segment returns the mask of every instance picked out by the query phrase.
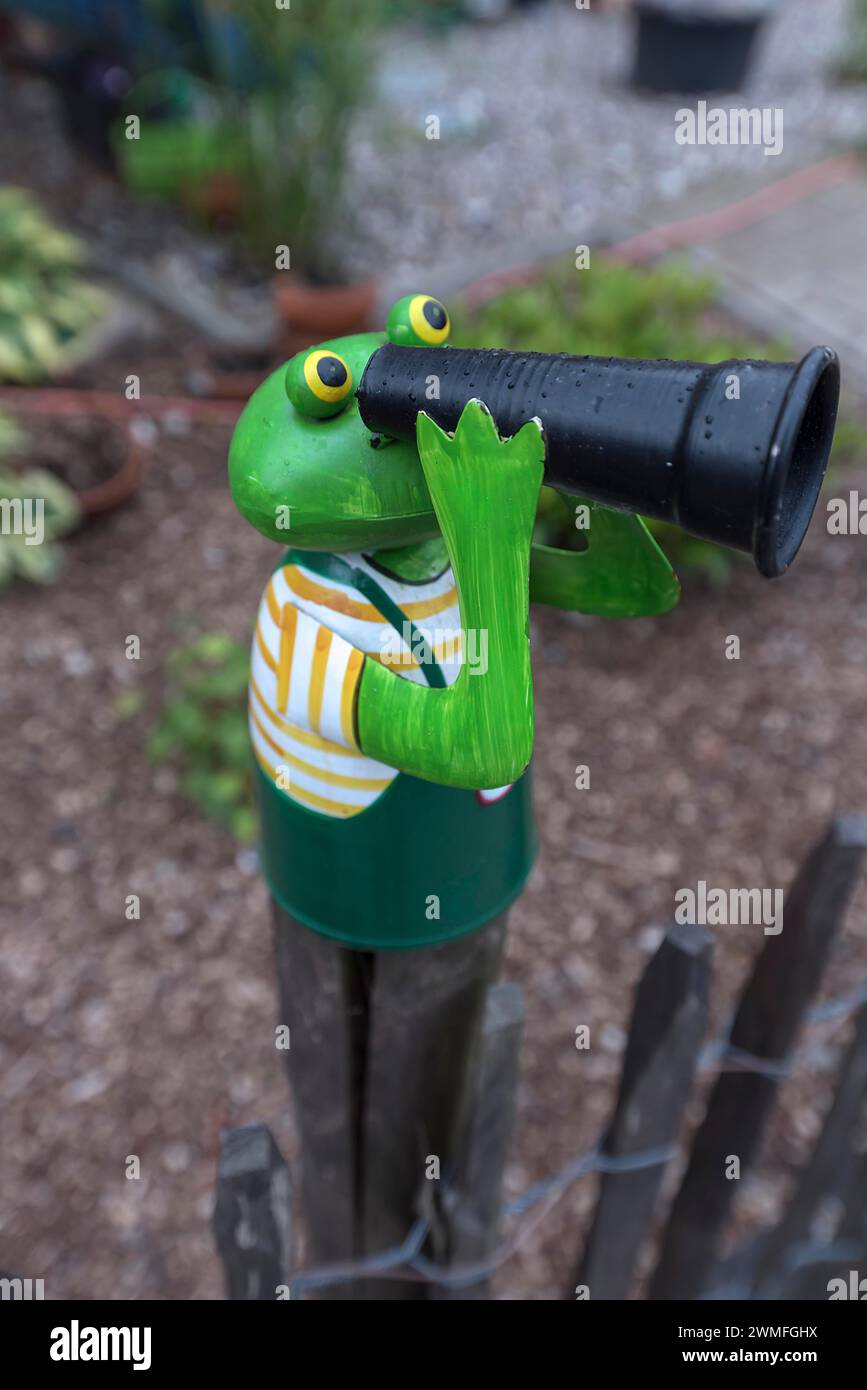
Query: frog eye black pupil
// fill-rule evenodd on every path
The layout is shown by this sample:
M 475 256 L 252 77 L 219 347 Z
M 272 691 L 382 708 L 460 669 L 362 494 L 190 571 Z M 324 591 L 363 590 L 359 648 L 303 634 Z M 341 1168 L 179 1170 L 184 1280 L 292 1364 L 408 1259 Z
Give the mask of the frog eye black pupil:
M 442 304 L 434 300 L 427 300 L 423 306 L 422 312 L 429 325 L 435 330 L 440 331 L 445 327 L 447 320 L 446 312 Z
M 317 362 L 316 369 L 317 374 L 323 385 L 332 388 L 337 388 L 345 384 L 347 377 L 347 368 L 337 357 L 327 356 L 322 358 Z

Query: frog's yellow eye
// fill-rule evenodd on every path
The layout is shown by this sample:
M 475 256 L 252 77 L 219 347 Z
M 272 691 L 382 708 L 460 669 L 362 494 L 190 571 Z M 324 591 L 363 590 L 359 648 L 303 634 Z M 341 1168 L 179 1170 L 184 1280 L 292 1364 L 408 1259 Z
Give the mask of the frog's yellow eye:
M 323 419 L 338 414 L 344 407 L 353 387 L 352 374 L 346 361 L 335 352 L 321 349 L 296 355 L 286 369 L 285 387 L 288 398 L 298 411 L 310 417 Z
M 390 341 L 399 345 L 436 346 L 445 343 L 450 331 L 450 322 L 448 314 L 441 302 L 428 295 L 417 294 L 406 296 L 397 302 L 390 311 L 387 324 L 387 334 Z

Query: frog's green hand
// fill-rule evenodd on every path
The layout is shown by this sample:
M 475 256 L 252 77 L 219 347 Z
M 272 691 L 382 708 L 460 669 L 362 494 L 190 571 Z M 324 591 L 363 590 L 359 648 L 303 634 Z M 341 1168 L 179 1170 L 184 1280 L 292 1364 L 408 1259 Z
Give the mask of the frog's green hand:
M 583 532 L 588 542 L 587 549 L 575 552 L 535 543 L 532 548 L 530 579 L 530 601 L 589 614 L 611 617 L 649 616 L 666 612 L 677 603 L 680 593 L 679 583 L 667 559 L 640 517 L 573 498 L 568 500 L 589 509 L 589 528 Z
M 357 722 L 360 744 L 365 754 L 418 777 L 456 787 L 483 789 L 508 784 L 517 778 L 529 762 L 533 741 L 533 706 L 528 627 L 530 548 L 544 461 L 544 446 L 538 422 L 529 422 L 512 439 L 501 441 L 489 412 L 479 401 L 469 401 L 451 438 L 422 412 L 417 421 L 418 452 L 455 576 L 466 656 L 456 683 L 447 689 L 427 689 L 401 678 L 375 662 L 365 661 L 358 697 Z M 474 635 L 474 650 L 484 658 L 471 667 L 466 660 L 468 632 Z

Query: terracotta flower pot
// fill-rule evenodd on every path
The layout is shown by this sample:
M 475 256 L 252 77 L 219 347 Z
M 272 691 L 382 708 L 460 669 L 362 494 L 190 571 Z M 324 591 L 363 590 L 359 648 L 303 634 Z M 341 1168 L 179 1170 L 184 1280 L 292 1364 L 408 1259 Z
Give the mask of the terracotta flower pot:
M 85 515 L 92 516 L 111 511 L 127 502 L 140 486 L 144 470 L 144 449 L 131 430 L 126 435 L 128 448 L 118 471 L 105 481 L 78 493 L 78 498 Z
M 273 283 L 274 301 L 281 320 L 285 327 L 284 346 L 289 345 L 294 351 L 304 346 L 332 338 L 362 331 L 369 326 L 377 295 L 377 284 L 371 280 L 352 285 L 318 285 L 307 282 L 293 272 L 285 271 L 275 275 Z
M 212 172 L 198 181 L 185 185 L 182 191 L 182 200 L 190 209 L 212 226 L 235 227 L 240 223 L 244 200 L 244 190 L 241 180 L 230 172 Z
M 144 473 L 147 444 L 136 428 L 117 421 L 75 416 L 68 420 L 57 420 L 53 441 L 67 441 L 58 452 L 48 452 L 44 446 L 39 460 L 74 492 L 84 517 L 92 517 L 111 511 L 127 502 L 139 487 Z

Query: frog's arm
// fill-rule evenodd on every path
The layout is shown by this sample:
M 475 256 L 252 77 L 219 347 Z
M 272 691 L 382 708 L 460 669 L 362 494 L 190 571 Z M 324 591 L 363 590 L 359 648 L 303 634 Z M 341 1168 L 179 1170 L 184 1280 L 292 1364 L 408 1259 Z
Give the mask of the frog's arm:
M 530 421 L 512 439 L 501 441 L 491 416 L 482 404 L 473 400 L 465 407 L 452 438 L 422 412 L 417 419 L 418 452 L 455 575 L 463 633 L 474 632 L 480 637 L 476 649 L 488 656 L 473 669 L 465 660 L 455 684 L 445 689 L 428 689 L 405 680 L 369 659 L 364 662 L 358 695 L 357 724 L 360 746 L 367 755 L 418 777 L 451 786 L 480 789 L 508 784 L 517 778 L 529 762 L 533 741 L 533 706 L 529 642 L 529 569 L 531 538 L 543 470 L 544 446 L 539 423 Z
M 641 518 L 590 502 L 579 504 L 588 508 L 587 548 L 582 551 L 565 550 L 545 545 L 533 544 L 530 571 L 530 601 L 589 614 L 613 617 L 647 616 L 666 612 L 677 603 L 680 593 L 678 581 L 668 561 Z

